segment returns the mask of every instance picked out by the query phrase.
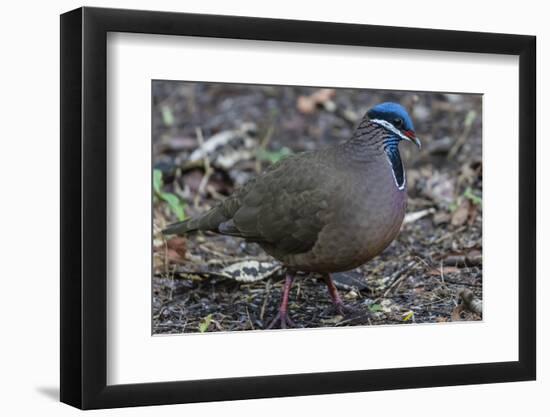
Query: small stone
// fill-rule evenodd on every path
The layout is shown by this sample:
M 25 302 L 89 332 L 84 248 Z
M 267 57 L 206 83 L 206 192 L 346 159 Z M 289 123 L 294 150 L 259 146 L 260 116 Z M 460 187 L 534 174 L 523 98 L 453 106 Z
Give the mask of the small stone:
M 358 297 L 358 293 L 356 291 L 352 290 L 345 294 L 345 298 L 348 299 L 357 299 Z

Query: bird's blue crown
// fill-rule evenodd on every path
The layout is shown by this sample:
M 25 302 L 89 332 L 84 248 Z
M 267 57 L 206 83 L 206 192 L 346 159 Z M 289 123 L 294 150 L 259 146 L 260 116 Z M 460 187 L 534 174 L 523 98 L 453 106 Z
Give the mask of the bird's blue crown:
M 371 120 L 375 119 L 384 120 L 390 123 L 400 130 L 414 132 L 414 127 L 412 121 L 405 108 L 399 104 L 391 102 L 386 102 L 377 105 L 368 111 L 368 116 Z

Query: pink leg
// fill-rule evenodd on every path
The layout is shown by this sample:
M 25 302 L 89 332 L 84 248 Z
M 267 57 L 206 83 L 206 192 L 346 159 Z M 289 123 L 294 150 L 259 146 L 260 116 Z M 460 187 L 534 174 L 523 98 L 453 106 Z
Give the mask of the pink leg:
M 338 314 L 343 316 L 352 310 L 344 304 L 335 286 L 330 274 L 326 273 L 328 274 L 323 274 L 323 278 L 326 284 L 332 301 Z
M 269 325 L 268 329 L 275 327 L 279 322 L 280 328 L 284 329 L 288 327 L 295 327 L 294 323 L 290 319 L 288 316 L 288 300 L 291 288 L 293 283 L 294 277 L 294 272 L 288 271 L 285 278 L 285 283 L 283 288 L 283 292 L 282 299 L 277 316 L 273 320 Z

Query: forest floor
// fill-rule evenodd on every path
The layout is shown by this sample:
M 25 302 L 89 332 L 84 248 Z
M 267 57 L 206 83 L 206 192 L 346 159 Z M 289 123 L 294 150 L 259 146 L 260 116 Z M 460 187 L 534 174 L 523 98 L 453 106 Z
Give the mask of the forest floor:
M 430 323 L 481 319 L 482 279 L 482 111 L 480 95 L 400 92 L 393 91 L 238 85 L 153 81 L 154 242 L 153 309 L 153 334 L 265 329 L 278 311 L 284 277 L 283 267 L 253 243 L 211 233 L 198 233 L 165 240 L 159 230 L 181 218 L 200 215 L 270 165 L 288 154 L 325 147 L 348 139 L 367 108 L 384 101 L 397 101 L 409 110 L 423 145 L 421 152 L 411 146 L 401 146 L 401 154 L 406 168 L 409 198 L 406 218 L 399 236 L 381 255 L 355 270 L 336 274 L 332 277 L 345 303 L 355 310 L 350 315 L 340 316 L 334 311 L 323 280 L 315 275 L 299 275 L 291 291 L 289 309 L 294 324 L 302 328 L 337 326 Z

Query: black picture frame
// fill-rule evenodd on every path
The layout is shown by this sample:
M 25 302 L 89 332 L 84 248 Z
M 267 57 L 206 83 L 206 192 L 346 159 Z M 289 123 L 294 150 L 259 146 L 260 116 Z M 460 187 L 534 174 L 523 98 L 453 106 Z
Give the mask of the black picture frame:
M 87 409 L 275 397 L 532 380 L 536 377 L 536 141 L 536 38 L 532 36 L 288 20 L 96 8 L 85 7 L 63 14 L 61 18 L 61 355 L 61 401 L 79 408 Z M 107 319 L 106 304 L 107 182 L 106 41 L 108 32 L 123 32 L 344 45 L 516 55 L 519 59 L 519 139 L 519 361 L 507 362 L 334 372 L 118 385 L 107 386 Z

